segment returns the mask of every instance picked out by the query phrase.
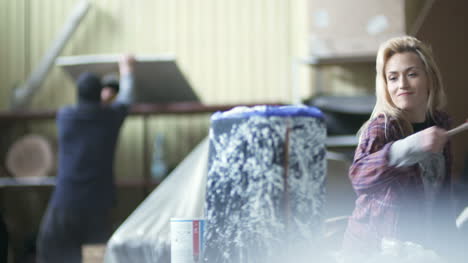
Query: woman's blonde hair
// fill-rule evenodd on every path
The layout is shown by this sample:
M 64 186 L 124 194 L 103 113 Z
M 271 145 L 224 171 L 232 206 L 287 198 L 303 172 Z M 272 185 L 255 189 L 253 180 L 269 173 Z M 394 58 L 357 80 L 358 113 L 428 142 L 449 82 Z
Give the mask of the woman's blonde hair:
M 404 134 L 409 134 L 413 132 L 411 124 L 403 115 L 401 110 L 393 103 L 388 90 L 385 69 L 386 64 L 393 55 L 398 53 L 413 52 L 419 57 L 424 66 L 429 85 L 428 89 L 429 93 L 426 114 L 431 119 L 435 111 L 444 108 L 446 99 L 441 78 L 440 72 L 435 62 L 431 49 L 422 42 L 415 38 L 410 36 L 403 36 L 390 39 L 380 45 L 377 55 L 376 64 L 376 103 L 370 118 L 363 126 L 360 131 L 364 131 L 371 121 L 382 113 L 388 120 L 389 116 L 398 121 L 399 127 Z

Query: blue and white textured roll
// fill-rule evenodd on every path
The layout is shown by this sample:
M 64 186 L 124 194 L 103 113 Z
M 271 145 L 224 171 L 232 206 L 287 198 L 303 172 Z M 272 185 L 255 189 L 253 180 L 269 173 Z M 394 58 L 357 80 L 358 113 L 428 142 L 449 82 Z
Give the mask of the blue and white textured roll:
M 237 263 L 260 262 L 275 262 L 299 246 L 308 247 L 316 241 L 321 231 L 325 193 L 326 150 L 325 146 L 326 130 L 322 114 L 317 108 L 302 106 L 257 106 L 252 108 L 238 107 L 226 112 L 215 113 L 211 118 L 209 159 L 205 211 L 207 222 L 205 234 L 205 262 L 214 263 L 232 262 Z

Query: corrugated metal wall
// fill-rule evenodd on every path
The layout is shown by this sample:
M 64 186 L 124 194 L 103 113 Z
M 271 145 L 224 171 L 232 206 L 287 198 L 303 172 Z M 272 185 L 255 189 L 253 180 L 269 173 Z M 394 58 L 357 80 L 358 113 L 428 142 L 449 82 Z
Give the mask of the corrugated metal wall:
M 306 0 L 287 1 L 283 0 L 147 0 L 94 0 L 90 11 L 61 55 L 110 54 L 129 52 L 140 54 L 174 54 L 182 71 L 204 103 L 210 104 L 270 102 L 290 102 L 291 65 L 292 57 L 301 50 L 300 42 L 306 39 L 304 13 Z M 10 92 L 15 84 L 23 81 L 40 60 L 52 43 L 79 0 L 0 0 L 0 93 L 0 110 L 8 110 Z M 148 127 L 147 134 L 151 141 L 156 133 L 168 133 L 166 140 L 171 165 L 175 165 L 201 138 L 208 125 L 207 116 L 199 118 L 181 117 L 173 119 L 150 117 L 146 124 L 141 117 L 130 117 L 122 130 L 117 159 L 126 163 L 138 164 L 142 162 L 143 127 Z M 35 97 L 32 104 L 32 109 L 47 109 L 56 108 L 75 102 L 75 90 L 71 81 L 60 68 L 54 68 Z M 43 133 L 54 139 L 54 125 L 49 123 L 40 124 L 36 121 L 28 128 L 32 132 Z M 143 168 L 139 165 L 129 166 L 118 162 L 118 174 L 141 174 Z M 172 132 L 167 132 L 168 127 L 182 132 L 178 137 L 193 138 L 180 146 L 176 147 Z M 196 136 L 191 135 L 193 127 L 197 127 Z
M 10 90 L 24 78 L 26 70 L 25 65 L 26 64 L 27 48 L 25 36 L 26 25 L 25 16 L 25 0 L 12 1 L 2 0 L 0 2 L 0 76 L 0 104 L 2 109 L 5 109 L 8 104 L 10 97 Z
M 94 0 L 92 8 L 78 30 L 64 50 L 63 55 L 100 54 L 118 53 L 130 51 L 140 54 L 176 54 L 179 65 L 197 92 L 205 103 L 237 103 L 289 101 L 289 90 L 290 64 L 294 46 L 291 39 L 292 1 L 276 0 L 239 0 L 235 1 L 205 0 L 140 1 L 126 0 Z M 16 1 L 1 0 L 2 48 L 2 68 L 7 67 L 10 72 L 2 71 L 2 92 L 6 95 L 15 82 L 23 80 L 33 67 L 37 64 L 60 30 L 78 0 L 20 0 Z M 69 81 L 60 69 L 54 69 L 47 79 L 44 87 L 34 100 L 34 108 L 57 106 L 73 102 L 74 92 Z M 5 109 L 7 104 L 3 95 L 1 105 Z

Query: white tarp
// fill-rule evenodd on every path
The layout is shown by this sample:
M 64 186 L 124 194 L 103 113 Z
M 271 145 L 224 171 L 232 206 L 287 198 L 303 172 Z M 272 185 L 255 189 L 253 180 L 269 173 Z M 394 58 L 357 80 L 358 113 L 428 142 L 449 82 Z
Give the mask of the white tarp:
M 141 263 L 152 262 L 170 262 L 170 219 L 175 217 L 178 218 L 198 218 L 203 217 L 208 157 L 208 138 L 205 138 L 181 163 L 136 209 L 115 232 L 108 243 L 105 256 L 105 263 L 120 263 L 137 262 Z

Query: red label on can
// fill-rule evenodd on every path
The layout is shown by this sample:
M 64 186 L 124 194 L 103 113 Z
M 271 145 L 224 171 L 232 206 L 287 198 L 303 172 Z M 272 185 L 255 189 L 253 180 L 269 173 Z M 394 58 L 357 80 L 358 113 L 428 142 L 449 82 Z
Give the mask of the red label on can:
M 200 236 L 199 229 L 199 222 L 198 220 L 194 220 L 193 223 L 193 258 L 195 262 L 197 262 L 199 261 L 200 249 L 200 239 L 199 234 Z

